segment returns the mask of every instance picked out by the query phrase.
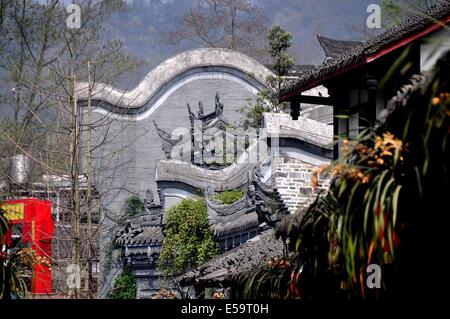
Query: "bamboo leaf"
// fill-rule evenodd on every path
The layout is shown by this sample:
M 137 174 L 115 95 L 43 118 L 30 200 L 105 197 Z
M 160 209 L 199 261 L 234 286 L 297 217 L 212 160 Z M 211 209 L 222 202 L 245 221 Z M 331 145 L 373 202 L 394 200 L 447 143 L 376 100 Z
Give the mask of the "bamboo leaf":
M 392 78 L 394 74 L 401 66 L 403 62 L 408 56 L 411 49 L 411 46 L 407 46 L 389 69 L 386 74 L 381 80 L 378 87 L 382 88 L 386 85 L 387 81 Z
M 402 140 L 406 140 L 408 133 L 410 125 L 412 113 L 410 113 L 407 118 L 405 126 L 403 132 Z
M 338 196 L 340 199 L 342 194 L 345 190 L 347 185 L 347 183 L 346 179 L 342 179 L 341 182 L 339 190 Z
M 383 211 L 385 210 L 386 196 L 387 193 L 391 186 L 395 180 L 394 178 L 391 178 L 386 184 L 384 187 L 383 192 L 380 199 L 381 207 L 382 205 L 381 210 Z
M 352 204 L 352 200 L 355 192 L 358 187 L 359 187 L 360 183 L 361 182 L 357 181 L 354 186 L 353 186 L 351 190 L 349 199 L 347 203 L 346 204 L 346 214 L 349 214 L 349 211 Z
M 395 227 L 397 219 L 398 205 L 398 200 L 400 192 L 400 191 L 402 187 L 401 185 L 398 185 L 395 190 L 393 195 L 393 199 L 392 203 L 393 207 L 393 223 L 394 227 Z
M 394 248 L 392 234 L 392 227 L 390 223 L 387 228 L 388 238 L 389 245 L 390 249 L 391 256 L 394 256 Z
M 363 223 L 364 230 L 365 235 L 367 232 L 367 226 L 369 211 L 371 206 L 371 202 L 374 194 L 374 190 L 373 188 L 370 192 L 370 195 L 368 201 L 366 202 L 364 214 L 364 225 Z
M 419 195 L 421 199 L 422 197 L 422 186 L 420 174 L 419 170 L 417 166 L 414 167 L 414 168 L 416 175 L 417 184 L 419 192 Z

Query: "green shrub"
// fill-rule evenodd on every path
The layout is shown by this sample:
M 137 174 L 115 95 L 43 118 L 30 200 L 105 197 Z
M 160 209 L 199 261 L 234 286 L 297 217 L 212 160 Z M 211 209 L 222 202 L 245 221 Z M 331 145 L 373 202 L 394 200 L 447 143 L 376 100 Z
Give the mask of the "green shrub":
M 167 276 L 172 276 L 180 274 L 187 269 L 197 266 L 207 261 L 218 254 L 218 250 L 217 245 L 212 238 L 208 218 L 206 204 L 204 199 L 183 199 L 179 204 L 169 209 L 165 231 L 165 236 L 159 260 L 159 269 Z
M 228 190 L 214 195 L 214 199 L 224 204 L 229 205 L 236 202 L 244 197 L 245 193 L 243 190 Z
M 125 209 L 127 214 L 131 216 L 134 216 L 139 214 L 143 212 L 145 208 L 144 203 L 139 196 L 136 195 L 132 195 L 126 199 L 125 204 Z
M 132 271 L 127 266 L 120 275 L 115 279 L 114 286 L 113 290 L 109 294 L 109 299 L 136 299 L 137 283 L 134 275 Z

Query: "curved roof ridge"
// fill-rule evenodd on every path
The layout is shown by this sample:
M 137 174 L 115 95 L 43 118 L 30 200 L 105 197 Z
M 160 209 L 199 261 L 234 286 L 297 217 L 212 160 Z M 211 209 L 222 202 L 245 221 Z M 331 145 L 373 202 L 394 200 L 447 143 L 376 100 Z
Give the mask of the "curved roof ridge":
M 103 101 L 115 106 L 127 109 L 135 109 L 144 105 L 166 83 L 177 76 L 190 69 L 197 67 L 217 65 L 237 69 L 250 75 L 262 84 L 267 76 L 273 73 L 263 65 L 247 55 L 241 52 L 220 48 L 200 48 L 186 51 L 177 54 L 167 59 L 151 70 L 135 88 L 128 90 L 123 90 L 104 83 L 95 83 L 91 99 Z M 83 101 L 88 99 L 88 83 L 82 82 L 77 83 L 76 90 L 79 100 Z
M 340 40 L 327 37 L 323 36 L 324 35 L 317 34 L 317 38 L 320 44 L 324 51 L 327 58 L 335 58 L 358 46 L 362 45 L 363 43 L 362 41 L 346 40 Z

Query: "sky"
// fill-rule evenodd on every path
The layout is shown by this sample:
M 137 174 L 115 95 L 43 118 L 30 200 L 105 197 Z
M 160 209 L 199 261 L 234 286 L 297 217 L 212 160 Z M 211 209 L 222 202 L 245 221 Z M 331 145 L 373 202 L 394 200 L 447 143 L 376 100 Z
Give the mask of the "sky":
M 324 54 L 317 40 L 317 33 L 325 36 L 345 40 L 362 40 L 381 31 L 377 29 L 367 29 L 366 20 L 369 15 L 367 8 L 369 4 L 379 4 L 383 0 L 249 0 L 261 7 L 268 18 L 268 26 L 278 24 L 293 34 L 293 44 L 290 52 L 297 64 L 320 64 L 324 58 Z M 145 65 L 141 67 L 135 75 L 136 79 L 128 81 L 128 85 L 135 85 L 138 78 L 142 78 L 154 67 L 165 60 L 181 51 L 198 47 L 191 43 L 184 44 L 179 48 L 159 44 L 159 36 L 162 31 L 172 28 L 175 17 L 179 16 L 186 12 L 197 1 L 193 0 L 126 0 L 131 4 L 131 9 L 127 12 L 116 13 L 110 18 L 106 27 L 107 38 L 119 38 L 131 53 L 146 61 Z

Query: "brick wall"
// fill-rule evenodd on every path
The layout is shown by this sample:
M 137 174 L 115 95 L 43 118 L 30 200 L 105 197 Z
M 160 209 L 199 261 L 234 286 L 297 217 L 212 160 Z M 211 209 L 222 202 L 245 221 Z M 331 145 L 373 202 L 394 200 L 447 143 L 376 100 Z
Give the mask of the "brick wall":
M 329 188 L 330 184 L 330 177 L 323 174 L 319 177 L 319 186 L 317 189 L 313 189 L 311 185 L 311 177 L 312 171 L 315 166 L 297 159 L 284 156 L 279 156 L 274 166 L 275 172 L 275 184 L 284 202 L 291 213 L 292 213 L 299 209 L 305 209 L 313 202 L 320 190 Z

